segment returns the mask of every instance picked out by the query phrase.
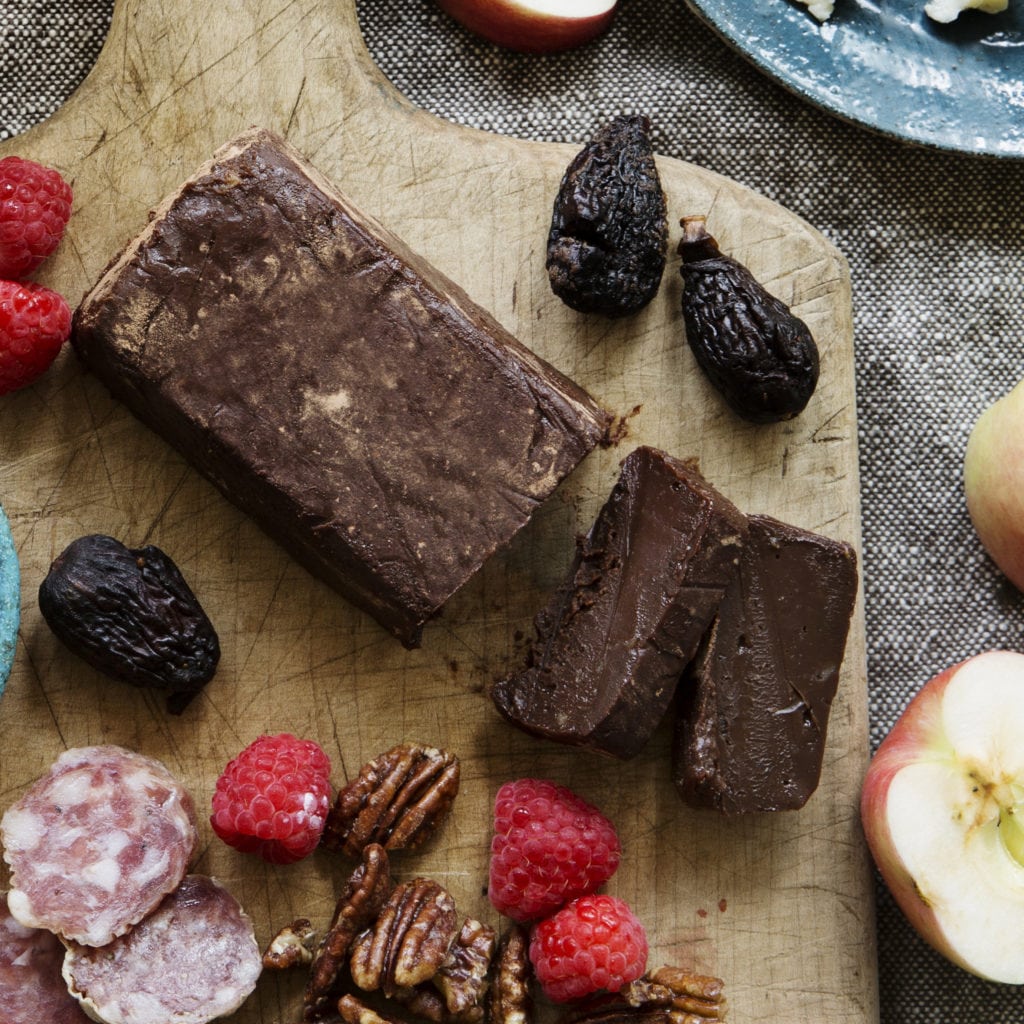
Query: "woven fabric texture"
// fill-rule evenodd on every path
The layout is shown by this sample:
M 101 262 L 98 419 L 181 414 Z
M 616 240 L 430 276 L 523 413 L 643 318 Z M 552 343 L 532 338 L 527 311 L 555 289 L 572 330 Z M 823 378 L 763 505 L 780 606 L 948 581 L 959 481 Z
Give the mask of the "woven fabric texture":
M 0 139 L 9 138 L 52 114 L 80 82 L 99 54 L 110 20 L 112 3 L 108 0 L 3 0 L 0 4 Z
M 640 110 L 652 118 L 656 151 L 725 173 L 776 200 L 822 230 L 848 258 L 853 278 L 872 744 L 877 746 L 911 695 L 932 675 L 962 658 L 992 647 L 1020 648 L 1024 623 L 1023 602 L 984 555 L 970 525 L 962 492 L 962 459 L 969 430 L 980 412 L 1024 376 L 1024 246 L 1024 164 L 913 148 L 847 124 L 803 103 L 757 73 L 689 13 L 681 0 L 623 0 L 616 22 L 604 38 L 576 52 L 548 57 L 516 55 L 473 38 L 427 0 L 359 0 L 359 16 L 370 51 L 397 88 L 426 110 L 471 126 L 530 139 L 582 142 L 598 123 L 618 113 Z M 14 135 L 55 110 L 94 62 L 109 21 L 112 0 L 0 0 L 0 138 Z M 971 1021 L 975 1024 L 1024 1024 L 1024 991 L 987 983 L 949 965 L 919 940 L 880 888 L 878 925 L 882 1024 Z

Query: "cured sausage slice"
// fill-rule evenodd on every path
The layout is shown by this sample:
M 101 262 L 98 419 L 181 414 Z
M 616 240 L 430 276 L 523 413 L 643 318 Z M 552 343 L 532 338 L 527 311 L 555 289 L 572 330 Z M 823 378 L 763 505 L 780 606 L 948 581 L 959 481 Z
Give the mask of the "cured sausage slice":
M 94 1019 L 111 1024 L 202 1024 L 235 1011 L 254 989 L 261 970 L 261 957 L 251 922 L 233 896 L 218 881 L 202 875 L 188 875 L 176 891 L 165 898 L 156 910 L 125 935 L 100 950 L 70 942 L 62 970 L 69 989 Z
M 5 859 L 12 869 L 12 882 L 8 900 L 10 912 L 23 926 L 44 928 L 72 941 L 95 946 L 105 945 L 147 915 L 184 877 L 198 840 L 192 797 L 160 762 L 123 748 L 111 745 L 70 749 L 4 814 L 0 824 Z
M 61 967 L 65 952 L 64 947 L 58 938 L 50 932 L 24 927 L 10 915 L 7 905 L 7 893 L 0 893 L 0 1018 L 8 1024 L 88 1024 L 89 1019 L 69 992 L 61 974 Z

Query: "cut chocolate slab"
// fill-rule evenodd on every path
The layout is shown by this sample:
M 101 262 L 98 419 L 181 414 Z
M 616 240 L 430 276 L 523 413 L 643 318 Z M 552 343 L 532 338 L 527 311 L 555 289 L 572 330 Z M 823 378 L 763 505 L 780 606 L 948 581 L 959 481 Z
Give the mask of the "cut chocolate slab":
M 850 546 L 763 516 L 753 516 L 736 579 L 726 592 L 714 622 L 680 688 L 673 774 L 678 791 L 688 803 L 733 813 L 802 808 L 818 784 L 831 705 L 835 695 L 858 584 L 855 552 Z
M 620 477 L 587 537 L 582 539 L 566 582 L 537 620 L 537 635 L 526 670 L 493 686 L 491 694 L 498 709 L 512 723 L 533 734 L 626 759 L 638 753 L 657 726 L 669 704 L 684 667 L 692 657 L 736 568 L 746 528 L 745 516 L 703 479 L 695 466 L 651 448 L 640 447 L 623 461 Z
M 256 129 L 225 147 L 157 211 L 148 227 L 107 270 L 76 312 L 72 342 L 82 358 L 110 389 L 300 561 L 410 646 L 418 646 L 422 627 L 494 552 L 509 541 L 562 480 L 606 433 L 611 418 L 581 389 L 525 348 L 455 285 L 351 204 L 280 139 Z

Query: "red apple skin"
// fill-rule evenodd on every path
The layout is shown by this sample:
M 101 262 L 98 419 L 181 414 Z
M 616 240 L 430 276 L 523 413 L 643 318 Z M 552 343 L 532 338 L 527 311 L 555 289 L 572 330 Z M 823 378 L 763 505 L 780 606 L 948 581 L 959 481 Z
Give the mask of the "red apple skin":
M 971 659 L 967 659 L 947 669 L 926 683 L 910 702 L 874 755 L 865 776 L 861 793 L 861 820 L 869 848 L 880 873 L 897 904 L 920 936 L 941 954 L 967 970 L 972 970 L 949 945 L 935 914 L 921 895 L 892 841 L 886 818 L 886 806 L 889 787 L 894 777 L 902 768 L 919 760 L 926 749 L 934 745 L 943 734 L 941 705 L 944 691 L 960 668 Z
M 579 46 L 594 39 L 608 28 L 614 19 L 617 3 L 606 12 L 590 17 L 564 17 L 542 14 L 524 8 L 512 0 L 437 0 L 439 7 L 471 31 L 501 46 L 524 53 L 552 53 Z
M 981 414 L 971 431 L 964 456 L 964 489 L 969 514 L 981 543 L 997 566 L 1018 589 L 1024 590 L 1024 447 L 1020 441 L 1024 422 L 1024 381 Z

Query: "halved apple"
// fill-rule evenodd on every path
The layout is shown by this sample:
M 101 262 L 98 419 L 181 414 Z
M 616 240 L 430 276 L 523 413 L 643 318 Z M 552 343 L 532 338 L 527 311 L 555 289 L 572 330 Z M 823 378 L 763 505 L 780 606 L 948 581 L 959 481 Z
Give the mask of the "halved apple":
M 470 30 L 499 45 L 522 52 L 545 53 L 560 51 L 581 45 L 595 38 L 611 24 L 619 0 L 437 0 L 440 7 Z
M 998 567 L 1018 589 L 1024 590 L 1024 448 L 1021 443 L 1024 420 L 1024 381 L 984 411 L 972 428 L 964 454 L 964 489 L 969 514 L 982 545 Z
M 928 682 L 911 701 L 872 759 L 862 789 L 861 816 L 868 843 L 877 865 L 894 898 L 918 932 L 941 953 L 970 972 L 996 982 L 1024 983 L 1024 654 L 992 650 L 955 665 Z

